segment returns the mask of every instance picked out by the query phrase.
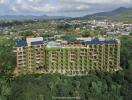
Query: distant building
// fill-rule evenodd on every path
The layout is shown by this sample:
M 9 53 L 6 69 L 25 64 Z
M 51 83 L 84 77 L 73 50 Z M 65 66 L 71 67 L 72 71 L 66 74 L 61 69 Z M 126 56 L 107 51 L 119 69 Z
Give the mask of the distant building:
M 114 32 L 107 32 L 106 35 L 109 36 L 115 36 L 119 34 L 115 32 Z
M 81 29 L 80 28 L 76 28 L 75 30 L 76 32 L 80 32 Z
M 78 41 L 81 40 L 81 42 L 76 44 L 76 43 L 69 44 L 57 42 L 52 41 L 44 44 L 43 41 L 44 40 L 40 37 L 41 38 L 29 38 L 25 41 L 17 41 L 17 65 L 18 69 L 25 68 L 29 69 L 29 71 L 36 73 L 52 73 L 50 74 L 56 73 L 68 75 L 84 75 L 88 74 L 93 71 L 109 71 L 107 72 L 117 71 L 120 67 L 120 41 L 118 40 L 107 40 L 103 39 L 99 40 L 95 39 L 87 39 L 79 38 L 77 39 Z
M 119 34 L 124 35 L 129 35 L 131 33 L 129 32 L 122 32 Z

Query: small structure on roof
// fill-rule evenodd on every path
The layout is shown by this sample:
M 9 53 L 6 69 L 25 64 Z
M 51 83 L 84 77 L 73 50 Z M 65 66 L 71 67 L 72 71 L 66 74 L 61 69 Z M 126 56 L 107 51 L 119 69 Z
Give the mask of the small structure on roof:
M 62 43 L 51 41 L 52 42 L 48 42 L 47 46 L 48 48 L 57 47 L 63 47 Z
M 34 38 L 26 38 L 26 40 L 17 40 L 16 43 L 16 47 L 22 47 L 31 46 L 43 44 L 43 37 L 38 37 Z

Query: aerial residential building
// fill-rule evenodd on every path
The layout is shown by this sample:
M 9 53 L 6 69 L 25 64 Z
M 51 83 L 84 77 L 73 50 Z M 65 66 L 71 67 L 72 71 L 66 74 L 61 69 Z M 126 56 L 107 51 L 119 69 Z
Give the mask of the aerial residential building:
M 26 68 L 33 72 L 38 73 L 52 73 L 50 74 L 56 73 L 68 75 L 85 75 L 90 73 L 94 71 L 106 71 L 111 72 L 119 70 L 120 62 L 120 41 L 118 40 L 113 40 L 97 39 L 93 39 L 87 38 L 89 39 L 83 38 L 77 38 L 77 42 L 73 43 L 69 43 L 61 41 L 57 42 L 53 41 L 47 43 L 43 43 L 43 39 L 40 37 L 38 38 L 27 38 L 27 40 L 25 41 L 18 41 L 17 44 L 17 66 L 19 69 L 24 68 Z
M 43 51 L 44 48 L 43 39 L 42 37 L 38 37 L 36 38 L 28 38 L 25 40 L 18 40 L 17 43 L 16 48 L 17 46 L 17 67 L 18 69 L 22 69 L 25 68 L 31 70 L 29 71 L 33 71 L 33 70 L 42 66 L 43 66 L 43 62 L 44 58 L 43 55 L 44 57 L 43 53 L 44 49 Z

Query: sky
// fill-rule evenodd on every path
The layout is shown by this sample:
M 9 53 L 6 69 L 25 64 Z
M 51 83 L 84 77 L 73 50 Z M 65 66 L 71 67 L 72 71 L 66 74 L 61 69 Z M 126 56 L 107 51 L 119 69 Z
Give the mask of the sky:
M 76 17 L 83 16 L 88 14 L 92 14 L 97 12 L 110 11 L 119 7 L 132 7 L 132 0 L 0 0 L 0 15 L 35 15 L 37 16 L 41 15 L 58 16 L 63 16 Z

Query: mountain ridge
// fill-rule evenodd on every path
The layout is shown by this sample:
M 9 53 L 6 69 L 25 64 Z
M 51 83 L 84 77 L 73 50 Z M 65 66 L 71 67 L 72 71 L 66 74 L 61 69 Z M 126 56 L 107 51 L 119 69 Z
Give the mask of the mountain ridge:
M 102 19 L 100 18 L 105 19 L 105 18 L 108 19 L 115 19 L 113 20 L 117 19 L 121 20 L 119 19 L 129 19 L 130 20 L 131 19 L 132 21 L 132 8 L 120 7 L 116 9 L 111 11 L 106 12 L 102 12 L 96 13 L 89 15 L 87 15 L 81 18 L 88 19 Z
M 19 21 L 28 20 L 44 20 L 57 19 L 69 18 L 71 17 L 59 16 L 53 16 L 43 15 L 39 16 L 31 15 L 1 15 L 0 18 L 0 20 L 15 20 Z
M 52 20 L 56 19 L 54 20 L 58 19 L 56 20 L 63 19 L 89 19 L 87 20 L 92 19 L 104 19 L 119 20 L 130 20 L 132 23 L 132 7 L 127 8 L 125 7 L 120 7 L 116 9 L 111 11 L 105 12 L 100 12 L 89 15 L 86 15 L 82 17 L 76 17 L 74 18 L 62 16 L 53 16 L 43 15 L 39 16 L 31 15 L 2 15 L 0 16 L 0 20 L 16 20 L 20 21 L 27 20 L 50 20 L 54 19 Z

